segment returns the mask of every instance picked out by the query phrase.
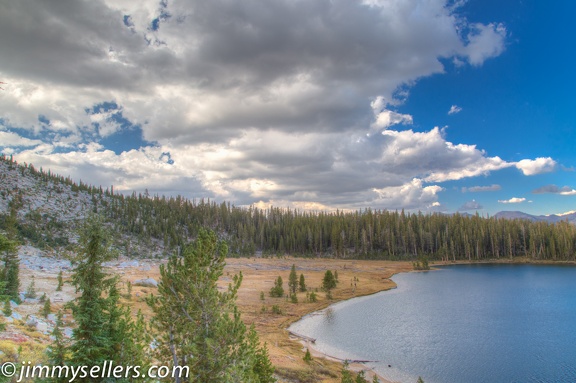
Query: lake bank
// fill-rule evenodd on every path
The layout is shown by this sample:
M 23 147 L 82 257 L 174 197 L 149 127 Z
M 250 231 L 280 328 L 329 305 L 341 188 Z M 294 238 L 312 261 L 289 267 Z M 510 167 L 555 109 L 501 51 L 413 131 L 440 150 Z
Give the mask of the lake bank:
M 338 303 L 332 307 L 331 318 L 315 315 L 304 320 L 305 325 L 294 326 L 294 330 L 306 335 L 318 338 L 317 347 L 334 355 L 343 355 L 332 352 L 344 350 L 346 356 L 380 360 L 385 363 L 376 364 L 378 371 L 384 372 L 390 362 L 393 367 L 385 376 L 389 379 L 409 383 L 415 381 L 420 374 L 426 382 L 464 381 L 469 382 L 497 381 L 571 382 L 576 379 L 575 352 L 571 346 L 576 339 L 576 332 L 565 324 L 576 321 L 575 299 L 570 292 L 574 291 L 576 278 L 574 265 L 541 263 L 521 264 L 506 262 L 489 262 L 492 264 L 470 264 L 444 268 L 440 272 L 426 273 L 409 273 L 398 275 L 393 279 L 398 283 L 398 289 L 373 296 Z
M 237 304 L 247 325 L 254 324 L 263 342 L 267 342 L 270 358 L 278 370 L 281 382 L 294 381 L 298 379 L 303 382 L 330 382 L 335 383 L 340 381 L 341 361 L 324 357 L 318 353 L 310 364 L 303 361 L 305 349 L 298 339 L 291 337 L 286 329 L 293 323 L 306 315 L 326 308 L 333 304 L 354 298 L 369 295 L 393 288 L 396 284 L 389 278 L 398 273 L 412 271 L 412 262 L 348 260 L 297 258 L 229 258 L 220 285 L 225 288 L 235 273 L 242 272 L 244 277 Z M 299 303 L 295 304 L 283 298 L 272 298 L 267 295 L 277 276 L 283 276 L 285 291 L 292 263 L 296 265 L 298 275 L 304 274 L 308 286 L 313 290 L 320 287 L 325 270 L 338 271 L 340 283 L 334 291 L 332 300 L 326 300 L 324 292 L 318 291 L 318 303 L 305 303 L 306 293 L 298 293 Z M 140 266 L 120 268 L 115 267 L 113 271 L 125 281 L 148 278 L 159 280 L 158 267 L 160 260 L 140 261 Z M 140 308 L 147 314 L 149 310 L 143 299 L 147 294 L 154 292 L 155 288 L 133 286 L 133 299 L 122 301 L 135 311 Z M 48 272 L 42 268 L 34 268 L 22 273 L 21 285 L 28 285 L 30 274 L 35 274 L 37 283 L 46 279 L 50 291 L 55 283 L 56 274 Z M 503 259 L 484 263 L 524 264 L 526 260 L 516 260 Z M 272 306 L 278 306 L 282 314 L 272 313 Z M 539 264 L 549 264 L 549 262 L 529 262 Z M 468 264 L 471 262 L 459 262 L 456 264 Z M 436 262 L 432 266 L 445 264 Z M 264 292 L 264 300 L 259 296 Z M 559 262 L 554 265 L 567 263 Z
M 247 323 L 254 323 L 262 340 L 267 342 L 271 360 L 283 376 L 308 376 L 315 375 L 315 382 L 339 382 L 343 362 L 330 358 L 324 358 L 317 353 L 313 358 L 313 362 L 308 364 L 302 360 L 306 350 L 296 337 L 290 336 L 287 330 L 290 324 L 309 314 L 326 308 L 335 303 L 353 298 L 373 294 L 396 286 L 389 278 L 396 273 L 412 271 L 412 264 L 407 262 L 345 260 L 293 258 L 275 259 L 239 260 L 231 259 L 227 267 L 232 272 L 242 271 L 244 278 L 243 286 L 239 294 L 238 304 Z M 306 293 L 298 293 L 299 304 L 292 303 L 283 298 L 270 298 L 267 293 L 273 285 L 274 280 L 279 274 L 286 282 L 292 264 L 296 264 L 298 275 L 304 274 L 309 289 L 314 291 L 317 287 L 318 302 L 313 303 L 305 302 Z M 328 300 L 320 289 L 324 274 L 327 269 L 338 272 L 340 284 L 332 293 L 333 299 Z M 283 314 L 272 314 L 269 309 L 276 304 Z M 264 292 L 264 300 L 260 299 L 260 291 Z M 266 307 L 266 313 L 262 312 L 262 307 Z

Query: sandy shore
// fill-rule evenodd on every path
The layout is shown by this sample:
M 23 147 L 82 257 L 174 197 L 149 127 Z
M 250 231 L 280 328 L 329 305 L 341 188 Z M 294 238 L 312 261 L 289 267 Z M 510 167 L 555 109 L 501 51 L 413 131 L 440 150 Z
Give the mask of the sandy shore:
M 229 259 L 226 270 L 243 272 L 244 280 L 239 294 L 238 305 L 246 322 L 255 324 L 262 341 L 267 342 L 271 359 L 282 377 L 282 372 L 300 372 L 304 374 L 311 371 L 315 371 L 316 377 L 315 382 L 339 382 L 342 363 L 338 358 L 324 355 L 312 347 L 313 361 L 310 365 L 302 360 L 307 346 L 298 338 L 290 335 L 287 329 L 289 325 L 306 315 L 323 309 L 337 302 L 390 289 L 396 286 L 390 279 L 394 274 L 413 270 L 410 262 L 341 260 L 286 258 L 284 259 Z M 287 282 L 292 263 L 296 265 L 298 275 L 304 274 L 309 291 L 318 289 L 318 303 L 306 303 L 306 293 L 298 293 L 299 304 L 294 304 L 283 298 L 270 298 L 267 293 L 273 285 L 274 279 L 280 276 Z M 332 293 L 333 299 L 328 300 L 320 288 L 324 274 L 327 269 L 338 272 L 339 282 L 338 286 Z M 270 309 L 273 304 L 281 308 L 282 314 L 271 314 Z M 369 368 L 362 364 L 352 364 L 351 369 L 358 371 Z M 264 300 L 260 299 L 260 291 L 264 292 Z M 367 373 L 371 378 L 373 372 Z M 264 306 L 267 312 L 262 312 Z M 382 378 L 381 382 L 388 382 Z M 285 282 L 284 288 L 288 290 Z

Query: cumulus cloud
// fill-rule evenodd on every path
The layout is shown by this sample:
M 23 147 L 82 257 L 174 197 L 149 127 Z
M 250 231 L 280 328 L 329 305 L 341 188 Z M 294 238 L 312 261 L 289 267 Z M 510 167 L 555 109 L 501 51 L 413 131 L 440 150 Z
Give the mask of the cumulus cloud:
M 507 200 L 498 200 L 499 203 L 508 204 L 514 204 L 521 203 L 526 201 L 526 198 L 522 198 L 514 197 Z
M 3 78 L 12 85 L 6 90 L 10 95 L 4 102 L 29 106 L 15 111 L 7 107 L 5 117 L 21 126 L 34 127 L 38 113 L 61 122 L 70 130 L 87 123 L 83 110 L 103 101 L 114 100 L 123 108 L 125 116 L 136 123 L 148 122 L 144 127 L 145 139 L 192 143 L 200 140 L 211 142 L 240 133 L 243 128 L 340 131 L 355 126 L 366 126 L 370 119 L 365 101 L 380 96 L 391 99 L 398 86 L 444 70 L 439 58 L 457 55 L 470 56 L 474 66 L 502 51 L 504 37 L 493 24 L 470 24 L 471 35 L 461 38 L 460 30 L 467 22 L 442 0 L 425 1 L 411 0 L 363 3 L 325 0 L 313 2 L 283 0 L 264 4 L 251 0 L 236 4 L 221 0 L 207 2 L 178 0 L 160 4 L 155 0 L 46 3 L 29 0 L 22 0 L 5 7 L 0 17 L 0 41 L 4 50 L 0 61 Z M 407 116 L 384 112 L 376 123 L 382 125 L 407 121 Z
M 468 44 L 464 50 L 468 60 L 471 64 L 476 66 L 480 65 L 489 58 L 497 56 L 502 53 L 505 47 L 505 38 L 507 34 L 506 28 L 502 23 L 491 23 L 486 25 L 482 24 L 474 24 L 470 26 L 471 31 L 468 35 Z
M 448 112 L 449 115 L 456 114 L 462 111 L 462 108 L 456 105 L 452 105 L 449 111 Z
M 534 175 L 556 171 L 557 167 L 557 162 L 549 157 L 540 157 L 533 160 L 527 159 L 522 160 L 516 163 L 516 167 L 521 170 L 523 174 L 529 176 Z
M 494 185 L 486 186 L 482 186 L 464 187 L 460 190 L 464 193 L 469 192 L 488 192 L 497 191 L 501 190 L 501 186 L 496 184 L 492 184 Z
M 453 59 L 476 66 L 503 52 L 507 30 L 500 24 L 472 24 L 447 0 L 398 0 L 355 2 L 337 0 L 264 2 L 251 0 L 241 2 L 178 0 L 168 2 L 117 0 L 47 2 L 32 0 L 19 0 L 4 6 L 0 15 L 0 78 L 7 83 L 0 99 L 0 120 L 15 129 L 3 131 L 0 140 L 4 152 L 17 152 L 19 159 L 64 174 L 128 191 L 146 188 L 160 192 L 223 198 L 242 204 L 278 202 L 285 206 L 316 208 L 350 207 L 417 208 L 439 207 L 440 182 L 481 175 L 514 165 L 470 145 L 450 143 L 441 128 L 419 131 L 391 129 L 396 125 L 411 125 L 413 116 L 396 111 L 409 86 L 422 77 L 444 72 L 443 59 Z M 155 144 L 117 153 L 102 145 L 104 138 L 115 139 L 125 124 L 140 127 L 144 141 Z M 527 174 L 538 167 L 527 160 L 516 165 Z
M 533 194 L 548 194 L 546 193 L 555 194 L 565 195 L 567 196 L 576 195 L 576 191 L 575 189 L 568 186 L 561 187 L 561 188 L 555 185 L 546 185 L 532 191 Z
M 0 131 L 0 141 L 2 146 L 9 147 L 35 147 L 43 143 L 39 140 L 34 140 L 19 136 L 19 135 L 12 132 Z
M 404 125 L 413 123 L 413 119 L 411 115 L 398 113 L 386 108 L 390 105 L 385 101 L 383 96 L 378 96 L 371 104 L 373 111 L 375 119 L 371 126 L 373 130 L 377 130 L 386 129 L 393 125 L 400 124 L 404 124 Z
M 478 203 L 478 202 L 474 200 L 464 203 L 458 210 L 458 211 L 462 211 L 479 210 L 483 209 L 483 206 Z

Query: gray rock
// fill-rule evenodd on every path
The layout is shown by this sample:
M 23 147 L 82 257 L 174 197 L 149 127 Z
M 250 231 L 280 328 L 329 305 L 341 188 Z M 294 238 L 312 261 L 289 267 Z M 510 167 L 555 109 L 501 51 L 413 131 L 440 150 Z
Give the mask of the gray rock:
M 34 316 L 30 316 L 26 321 L 26 325 L 30 327 L 37 328 L 37 327 L 39 323 L 36 317 Z
M 11 316 L 9 317 L 15 320 L 22 320 L 22 316 L 18 313 L 13 311 Z
M 132 283 L 134 286 L 153 287 L 157 287 L 158 285 L 157 281 L 155 279 L 151 278 L 145 278 L 147 279 L 142 279 L 136 280 Z
M 136 260 L 132 260 L 134 261 L 125 261 L 120 263 L 117 267 L 120 268 L 134 268 L 139 267 L 139 262 Z

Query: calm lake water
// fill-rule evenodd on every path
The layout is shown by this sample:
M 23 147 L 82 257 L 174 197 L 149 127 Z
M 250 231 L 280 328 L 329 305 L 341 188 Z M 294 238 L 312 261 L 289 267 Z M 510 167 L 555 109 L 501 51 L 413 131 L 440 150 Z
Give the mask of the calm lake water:
M 399 274 L 392 278 L 399 285 L 397 289 L 338 303 L 323 311 L 309 315 L 291 326 L 291 330 L 317 339 L 315 348 L 330 355 L 353 359 L 379 361 L 366 364 L 390 379 L 402 382 L 415 383 L 419 375 L 427 383 L 481 383 L 576 382 L 576 267 L 539 265 L 460 265 L 443 267 L 436 271 Z

